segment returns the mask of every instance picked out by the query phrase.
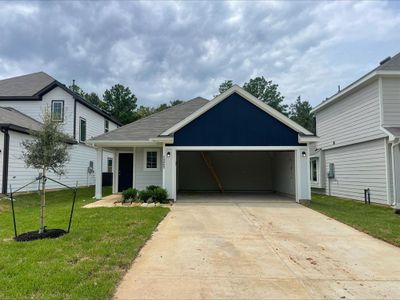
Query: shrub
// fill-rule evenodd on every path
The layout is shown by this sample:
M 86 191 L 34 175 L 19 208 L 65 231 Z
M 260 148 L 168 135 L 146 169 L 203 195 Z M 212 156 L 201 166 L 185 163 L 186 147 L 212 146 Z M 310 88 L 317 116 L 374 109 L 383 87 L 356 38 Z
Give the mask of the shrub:
M 122 192 L 123 199 L 123 202 L 132 201 L 136 199 L 138 192 L 136 189 L 132 188 L 129 188 L 125 190 Z
M 154 185 L 150 185 L 146 187 L 146 190 L 154 192 L 153 191 L 161 187 Z
M 152 196 L 152 192 L 151 191 L 146 189 L 147 190 L 143 190 L 139 192 L 139 199 L 144 202 L 147 202 L 149 198 L 153 197 Z
M 168 193 L 167 193 L 166 189 L 159 187 L 157 187 L 157 188 L 153 190 L 152 195 L 153 199 L 156 201 L 163 203 L 165 203 L 168 197 Z

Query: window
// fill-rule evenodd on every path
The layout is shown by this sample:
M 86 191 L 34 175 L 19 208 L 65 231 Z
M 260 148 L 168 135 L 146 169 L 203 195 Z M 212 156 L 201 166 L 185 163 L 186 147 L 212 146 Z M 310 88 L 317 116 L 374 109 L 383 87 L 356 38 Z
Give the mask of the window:
M 146 149 L 145 152 L 144 159 L 145 157 L 144 165 L 144 169 L 147 170 L 159 170 L 159 150 L 157 149 Z
M 104 131 L 105 133 L 109 132 L 109 121 L 108 120 L 104 120 Z
M 53 100 L 51 104 L 51 115 L 52 121 L 61 122 L 63 122 L 64 118 L 64 101 L 62 100 Z
M 319 164 L 318 158 L 311 158 L 310 161 L 310 178 L 311 182 L 315 183 L 319 182 L 318 166 Z
M 86 120 L 84 118 L 80 118 L 80 141 L 82 142 L 86 141 Z
M 107 158 L 107 171 L 108 173 L 112 173 L 113 172 L 112 168 L 112 164 L 113 162 L 112 158 Z

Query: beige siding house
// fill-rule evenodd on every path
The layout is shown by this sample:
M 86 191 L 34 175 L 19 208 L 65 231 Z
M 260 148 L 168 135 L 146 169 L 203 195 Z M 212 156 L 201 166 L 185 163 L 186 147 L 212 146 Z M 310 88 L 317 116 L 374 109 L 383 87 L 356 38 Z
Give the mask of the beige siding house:
M 372 202 L 399 206 L 400 194 L 400 151 L 399 147 L 400 129 L 400 53 L 391 58 L 388 58 L 381 62 L 379 66 L 344 89 L 324 101 L 313 109 L 316 117 L 316 134 L 319 138 L 318 142 L 310 145 L 310 170 L 311 184 L 313 191 L 330 195 L 360 200 L 364 200 L 364 191 L 369 189 Z

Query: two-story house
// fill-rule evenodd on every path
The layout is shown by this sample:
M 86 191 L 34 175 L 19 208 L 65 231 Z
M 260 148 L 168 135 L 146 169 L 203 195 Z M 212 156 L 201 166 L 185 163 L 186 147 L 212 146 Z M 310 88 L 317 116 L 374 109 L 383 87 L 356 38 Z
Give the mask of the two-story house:
M 341 197 L 364 200 L 365 190 L 369 191 L 371 202 L 393 205 L 399 208 L 400 191 L 400 54 L 382 61 L 379 66 L 323 102 L 313 109 L 316 117 L 316 134 L 319 138 L 318 142 L 311 145 L 310 154 L 310 167 L 311 185 L 314 191 Z
M 77 181 L 79 186 L 87 186 L 95 184 L 96 156 L 96 150 L 85 143 L 86 140 L 117 128 L 120 124 L 108 114 L 90 103 L 74 92 L 44 72 L 39 72 L 31 74 L 0 80 L 0 181 L 2 189 L 2 193 L 6 193 L 11 185 L 14 190 L 27 183 L 34 180 L 38 175 L 38 170 L 27 168 L 22 158 L 22 141 L 30 138 L 29 131 L 40 129 L 43 114 L 46 110 L 50 113 L 54 122 L 61 122 L 64 131 L 71 139 L 69 148 L 70 160 L 65 167 L 66 174 L 61 177 L 54 176 L 56 180 L 60 180 L 63 183 L 74 187 Z M 104 151 L 102 165 L 103 172 L 111 172 L 114 159 L 112 152 Z M 23 190 L 37 190 L 37 183 L 33 183 Z M 48 181 L 49 188 L 60 188 L 55 183 Z

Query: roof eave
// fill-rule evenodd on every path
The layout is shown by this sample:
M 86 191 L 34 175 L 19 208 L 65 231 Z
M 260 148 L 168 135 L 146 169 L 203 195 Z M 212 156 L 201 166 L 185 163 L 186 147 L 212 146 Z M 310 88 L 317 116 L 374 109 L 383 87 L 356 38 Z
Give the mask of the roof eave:
M 219 95 L 181 121 L 176 124 L 170 128 L 160 134 L 160 136 L 168 136 L 174 133 L 189 123 L 203 114 L 222 101 L 234 93 L 238 94 L 242 97 L 281 122 L 292 129 L 300 133 L 307 135 L 312 135 L 312 133 L 306 129 L 271 107 L 255 97 L 254 96 L 237 85 L 235 85 L 223 93 Z
M 311 110 L 311 113 L 315 113 L 328 106 L 337 100 L 346 95 L 354 89 L 367 82 L 379 76 L 400 76 L 400 71 L 380 70 L 376 71 L 374 71 L 362 77 L 342 90 L 338 93 L 324 101 L 323 101 L 318 105 Z

